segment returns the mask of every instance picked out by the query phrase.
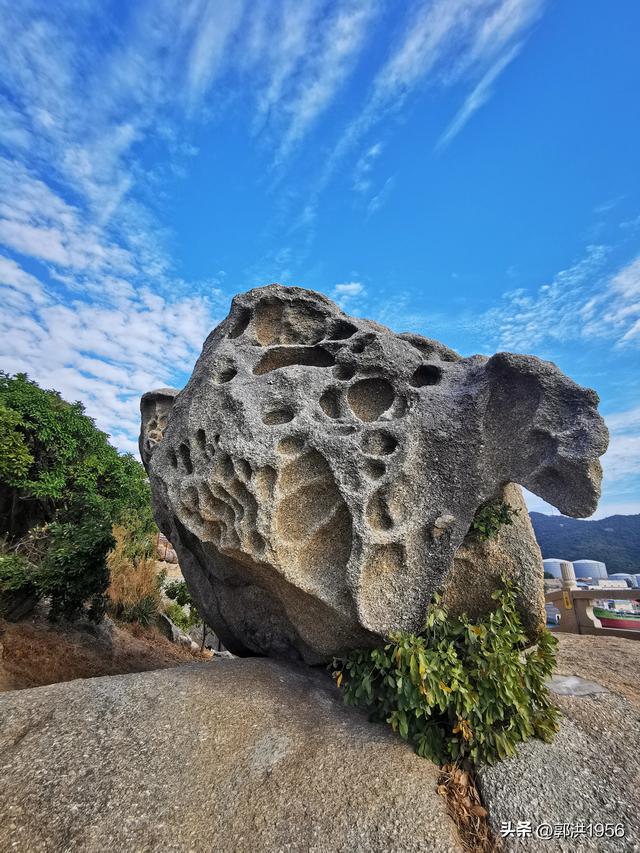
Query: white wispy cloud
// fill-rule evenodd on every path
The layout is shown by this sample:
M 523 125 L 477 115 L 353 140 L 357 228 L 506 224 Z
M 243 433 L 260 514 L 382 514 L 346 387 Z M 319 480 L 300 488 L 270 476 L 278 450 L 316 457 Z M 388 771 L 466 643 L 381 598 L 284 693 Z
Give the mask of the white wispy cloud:
M 534 291 L 519 289 L 506 292 L 497 306 L 487 311 L 479 321 L 492 335 L 500 348 L 526 352 L 535 351 L 545 340 L 567 340 L 571 337 L 579 337 L 583 331 L 583 325 L 575 320 L 597 291 L 604 273 L 609 251 L 608 247 L 600 245 L 587 246 L 584 256 L 569 267 L 557 273 L 550 282 L 544 284 Z
M 607 415 L 605 419 L 610 432 L 610 441 L 608 449 L 602 460 L 604 473 L 603 487 L 605 495 L 616 494 L 614 499 L 606 498 L 598 509 L 597 517 L 618 513 L 640 513 L 640 495 L 638 491 L 638 477 L 640 477 L 640 406 Z
M 182 383 L 184 372 L 190 371 L 208 332 L 221 317 L 226 298 L 213 287 L 209 296 L 193 296 L 171 299 L 144 288 L 114 300 L 107 291 L 100 300 L 94 295 L 91 302 L 68 295 L 64 303 L 36 277 L 26 272 L 13 260 L 0 256 L 0 288 L 4 294 L 16 294 L 21 298 L 17 304 L 6 298 L 0 320 L 0 363 L 7 372 L 26 371 L 43 386 L 56 388 L 69 400 L 81 399 L 101 428 L 112 434 L 121 449 L 129 449 L 138 431 L 138 410 L 140 394 L 154 387 Z
M 475 112 L 479 109 L 491 98 L 495 81 L 508 65 L 515 59 L 522 47 L 522 43 L 518 43 L 512 47 L 492 65 L 466 99 L 461 108 L 449 126 L 439 139 L 435 149 L 440 150 L 447 146 L 463 128 Z
M 366 193 L 371 189 L 372 185 L 371 173 L 374 167 L 375 162 L 380 156 L 384 147 L 381 142 L 377 142 L 368 146 L 358 160 L 355 166 L 353 176 L 353 190 L 359 193 Z
M 598 335 L 615 334 L 619 346 L 640 344 L 640 256 L 616 272 L 609 280 L 603 295 L 592 298 L 581 314 L 586 320 L 585 333 Z
M 191 43 L 189 47 L 186 71 L 186 80 L 189 106 L 193 111 L 210 88 L 223 65 L 228 46 L 241 21 L 244 9 L 243 0 L 236 0 L 232 3 L 210 3 L 204 0 L 191 5 L 189 18 L 193 23 Z
M 366 290 L 362 282 L 356 281 L 350 281 L 336 284 L 331 292 L 331 296 L 340 307 L 344 310 L 352 313 L 358 310 L 362 300 L 366 295 Z
M 289 153 L 293 145 L 301 139 L 312 125 L 333 101 L 343 82 L 353 69 L 356 60 L 364 44 L 369 25 L 375 16 L 375 5 L 361 0 L 337 6 L 333 14 L 323 21 L 320 30 L 322 37 L 316 50 L 308 51 L 305 72 L 298 84 L 296 93 L 285 107 L 291 117 L 277 155 L 280 160 Z
M 391 48 L 387 58 L 377 73 L 370 88 L 371 92 L 361 111 L 345 130 L 328 159 L 321 183 L 326 184 L 340 161 L 381 120 L 399 112 L 411 94 L 429 87 L 444 88 L 468 79 L 473 83 L 472 92 L 480 87 L 474 99 L 467 104 L 467 118 L 491 95 L 491 85 L 503 69 L 515 56 L 532 24 L 542 12 L 543 0 L 426 0 L 416 6 Z
M 386 202 L 395 185 L 395 177 L 392 176 L 387 179 L 379 190 L 373 196 L 370 200 L 367 206 L 367 216 L 369 217 L 378 211 Z

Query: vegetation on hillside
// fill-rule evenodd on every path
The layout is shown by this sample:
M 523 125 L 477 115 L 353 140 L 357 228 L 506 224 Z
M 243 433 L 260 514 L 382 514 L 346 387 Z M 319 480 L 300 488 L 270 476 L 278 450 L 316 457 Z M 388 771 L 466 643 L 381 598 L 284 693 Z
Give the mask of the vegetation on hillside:
M 617 515 L 597 520 L 580 520 L 562 516 L 550 516 L 533 511 L 530 515 L 534 530 L 544 558 L 558 558 L 572 561 L 582 559 L 598 560 L 605 563 L 609 574 L 621 572 L 640 573 L 640 514 L 626 516 Z
M 135 566 L 153 553 L 155 528 L 152 516 L 149 485 L 143 468 L 130 454 L 120 455 L 85 412 L 81 403 L 66 403 L 58 392 L 43 389 L 23 374 L 12 376 L 0 371 L 0 540 L 0 596 L 5 601 L 29 598 L 49 601 L 51 618 L 72 619 L 84 613 L 97 622 L 102 617 L 107 601 L 105 593 L 109 584 L 108 553 L 116 543 L 111 531 L 118 524 L 120 552 Z

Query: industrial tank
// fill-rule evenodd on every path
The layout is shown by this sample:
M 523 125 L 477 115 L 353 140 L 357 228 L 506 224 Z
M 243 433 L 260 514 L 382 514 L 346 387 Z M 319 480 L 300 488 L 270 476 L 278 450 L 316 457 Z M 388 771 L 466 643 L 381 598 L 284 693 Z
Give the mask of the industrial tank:
M 543 560 L 544 570 L 545 573 L 552 575 L 552 577 L 560 579 L 562 578 L 561 568 L 560 567 L 562 562 L 570 562 L 556 558 L 549 558 Z
M 591 578 L 595 583 L 600 579 L 607 579 L 607 574 L 605 562 L 585 559 L 579 560 L 573 562 L 575 574 L 577 578 Z

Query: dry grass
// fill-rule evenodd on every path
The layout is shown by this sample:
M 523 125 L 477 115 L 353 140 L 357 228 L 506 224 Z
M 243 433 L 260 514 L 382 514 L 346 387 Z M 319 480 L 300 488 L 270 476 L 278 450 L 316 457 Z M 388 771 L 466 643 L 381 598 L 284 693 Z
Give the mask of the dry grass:
M 96 637 L 87 630 L 67 625 L 52 625 L 40 616 L 32 619 L 10 624 L 0 620 L 0 691 L 22 689 L 81 678 L 137 672 L 174 666 L 197 660 L 209 660 L 210 654 L 193 653 L 188 649 L 171 643 L 155 629 L 105 620 Z
M 445 765 L 441 770 L 437 792 L 446 799 L 448 813 L 456 824 L 463 849 L 472 853 L 500 853 L 503 848 L 501 841 L 494 836 L 487 821 L 487 810 L 482 806 L 479 793 L 475 783 L 472 765 L 466 761 L 463 766 L 455 764 Z
M 115 526 L 112 531 L 116 542 L 115 548 L 108 554 L 107 561 L 110 574 L 110 583 L 106 594 L 114 608 L 125 608 L 133 606 L 145 598 L 150 598 L 156 601 L 159 607 L 160 597 L 157 581 L 157 572 L 155 558 L 137 560 L 136 565 L 126 554 L 127 533 L 123 527 Z

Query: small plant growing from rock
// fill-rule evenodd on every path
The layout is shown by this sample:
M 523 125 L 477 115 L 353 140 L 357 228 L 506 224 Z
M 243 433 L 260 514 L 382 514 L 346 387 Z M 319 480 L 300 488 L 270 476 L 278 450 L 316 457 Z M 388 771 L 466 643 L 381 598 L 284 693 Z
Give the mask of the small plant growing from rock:
M 481 540 L 488 540 L 494 537 L 504 525 L 512 525 L 514 517 L 518 515 L 520 510 L 513 507 L 503 501 L 497 500 L 486 503 L 478 509 L 472 523 L 471 528 Z
M 474 624 L 464 616 L 453 618 L 439 605 L 439 596 L 434 597 L 424 630 L 419 634 L 396 633 L 382 647 L 351 652 L 346 658 L 333 660 L 334 676 L 348 704 L 367 706 L 372 720 L 386 722 L 403 737 L 412 743 L 418 754 L 440 764 L 470 758 L 475 762 L 493 763 L 515 754 L 515 745 L 534 736 L 550 742 L 558 728 L 558 712 L 552 704 L 545 683 L 554 669 L 556 640 L 545 628 L 536 647 L 526 650 L 527 641 L 515 605 L 514 586 L 507 578 L 503 578 L 503 586 L 492 595 L 497 603 L 496 609 Z

